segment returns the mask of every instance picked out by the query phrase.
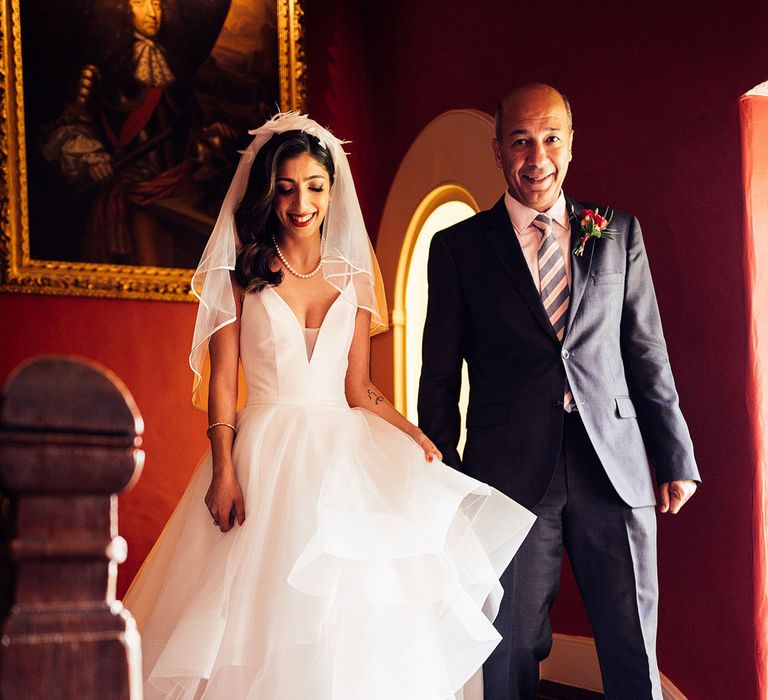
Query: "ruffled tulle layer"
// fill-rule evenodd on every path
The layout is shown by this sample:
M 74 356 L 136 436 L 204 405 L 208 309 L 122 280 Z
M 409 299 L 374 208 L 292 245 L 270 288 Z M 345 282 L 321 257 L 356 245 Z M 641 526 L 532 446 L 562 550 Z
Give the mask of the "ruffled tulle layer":
M 125 599 L 142 631 L 146 698 L 312 700 L 445 700 L 452 697 L 482 664 L 500 639 L 492 624 L 502 592 L 498 580 L 533 523 L 531 513 L 493 489 L 439 463 L 427 463 L 419 447 L 403 433 L 368 412 L 341 407 L 265 404 L 248 406 L 240 415 L 233 456 L 246 500 L 246 522 L 223 535 L 213 525 L 202 500 L 210 480 L 210 458 L 204 460 Z

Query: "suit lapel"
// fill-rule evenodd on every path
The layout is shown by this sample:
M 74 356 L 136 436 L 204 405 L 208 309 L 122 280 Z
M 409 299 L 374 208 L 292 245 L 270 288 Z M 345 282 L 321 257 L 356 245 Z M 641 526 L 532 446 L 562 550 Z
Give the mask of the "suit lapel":
M 574 320 L 588 283 L 594 250 L 594 241 L 587 245 L 583 255 L 575 256 L 572 251 L 577 247 L 580 237 L 580 217 L 583 207 L 576 201 L 566 198 L 569 215 L 571 234 L 570 256 L 571 264 L 571 296 L 565 334 L 567 335 Z
M 530 308 L 534 316 L 551 338 L 557 343 L 557 338 L 545 311 L 539 294 L 535 286 L 529 269 L 511 222 L 502 198 L 490 211 L 490 226 L 486 231 L 487 240 L 519 294 Z

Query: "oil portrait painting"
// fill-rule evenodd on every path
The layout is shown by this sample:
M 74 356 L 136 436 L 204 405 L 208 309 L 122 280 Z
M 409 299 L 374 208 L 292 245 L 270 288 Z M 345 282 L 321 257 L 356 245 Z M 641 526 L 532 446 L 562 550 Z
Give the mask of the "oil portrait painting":
M 17 133 L 19 169 L 6 168 L 6 181 L 18 176 L 18 201 L 9 193 L 11 239 L 3 238 L 3 289 L 24 291 L 146 297 L 183 296 L 188 272 L 197 263 L 238 159 L 238 150 L 248 143 L 248 132 L 280 109 L 301 107 L 300 62 L 296 49 L 300 28 L 297 4 L 264 0 L 41 0 L 33 4 L 3 0 L 6 16 L 17 29 L 11 58 L 21 70 L 4 72 L 17 106 L 6 133 Z

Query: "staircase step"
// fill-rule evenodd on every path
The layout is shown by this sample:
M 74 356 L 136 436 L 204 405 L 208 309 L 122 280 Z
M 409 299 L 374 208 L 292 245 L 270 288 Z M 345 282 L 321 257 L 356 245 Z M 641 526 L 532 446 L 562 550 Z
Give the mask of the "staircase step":
M 542 680 L 539 685 L 537 700 L 597 700 L 605 698 L 604 694 L 592 691 L 574 687 L 550 681 Z

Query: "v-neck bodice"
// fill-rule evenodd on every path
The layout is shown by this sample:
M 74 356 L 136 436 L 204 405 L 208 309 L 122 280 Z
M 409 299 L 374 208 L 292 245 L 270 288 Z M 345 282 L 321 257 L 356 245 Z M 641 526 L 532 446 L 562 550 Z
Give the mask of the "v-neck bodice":
M 355 325 L 356 303 L 353 285 L 349 285 L 332 303 L 319 327 L 313 351 L 309 357 L 303 328 L 292 310 L 273 288 L 267 287 L 255 294 L 247 294 L 243 302 L 240 335 L 240 356 L 248 392 L 248 403 L 298 402 L 347 405 L 344 388 L 349 352 Z
M 319 332 L 320 328 L 311 328 L 303 327 L 303 333 L 308 361 L 311 361 L 311 359 Z

